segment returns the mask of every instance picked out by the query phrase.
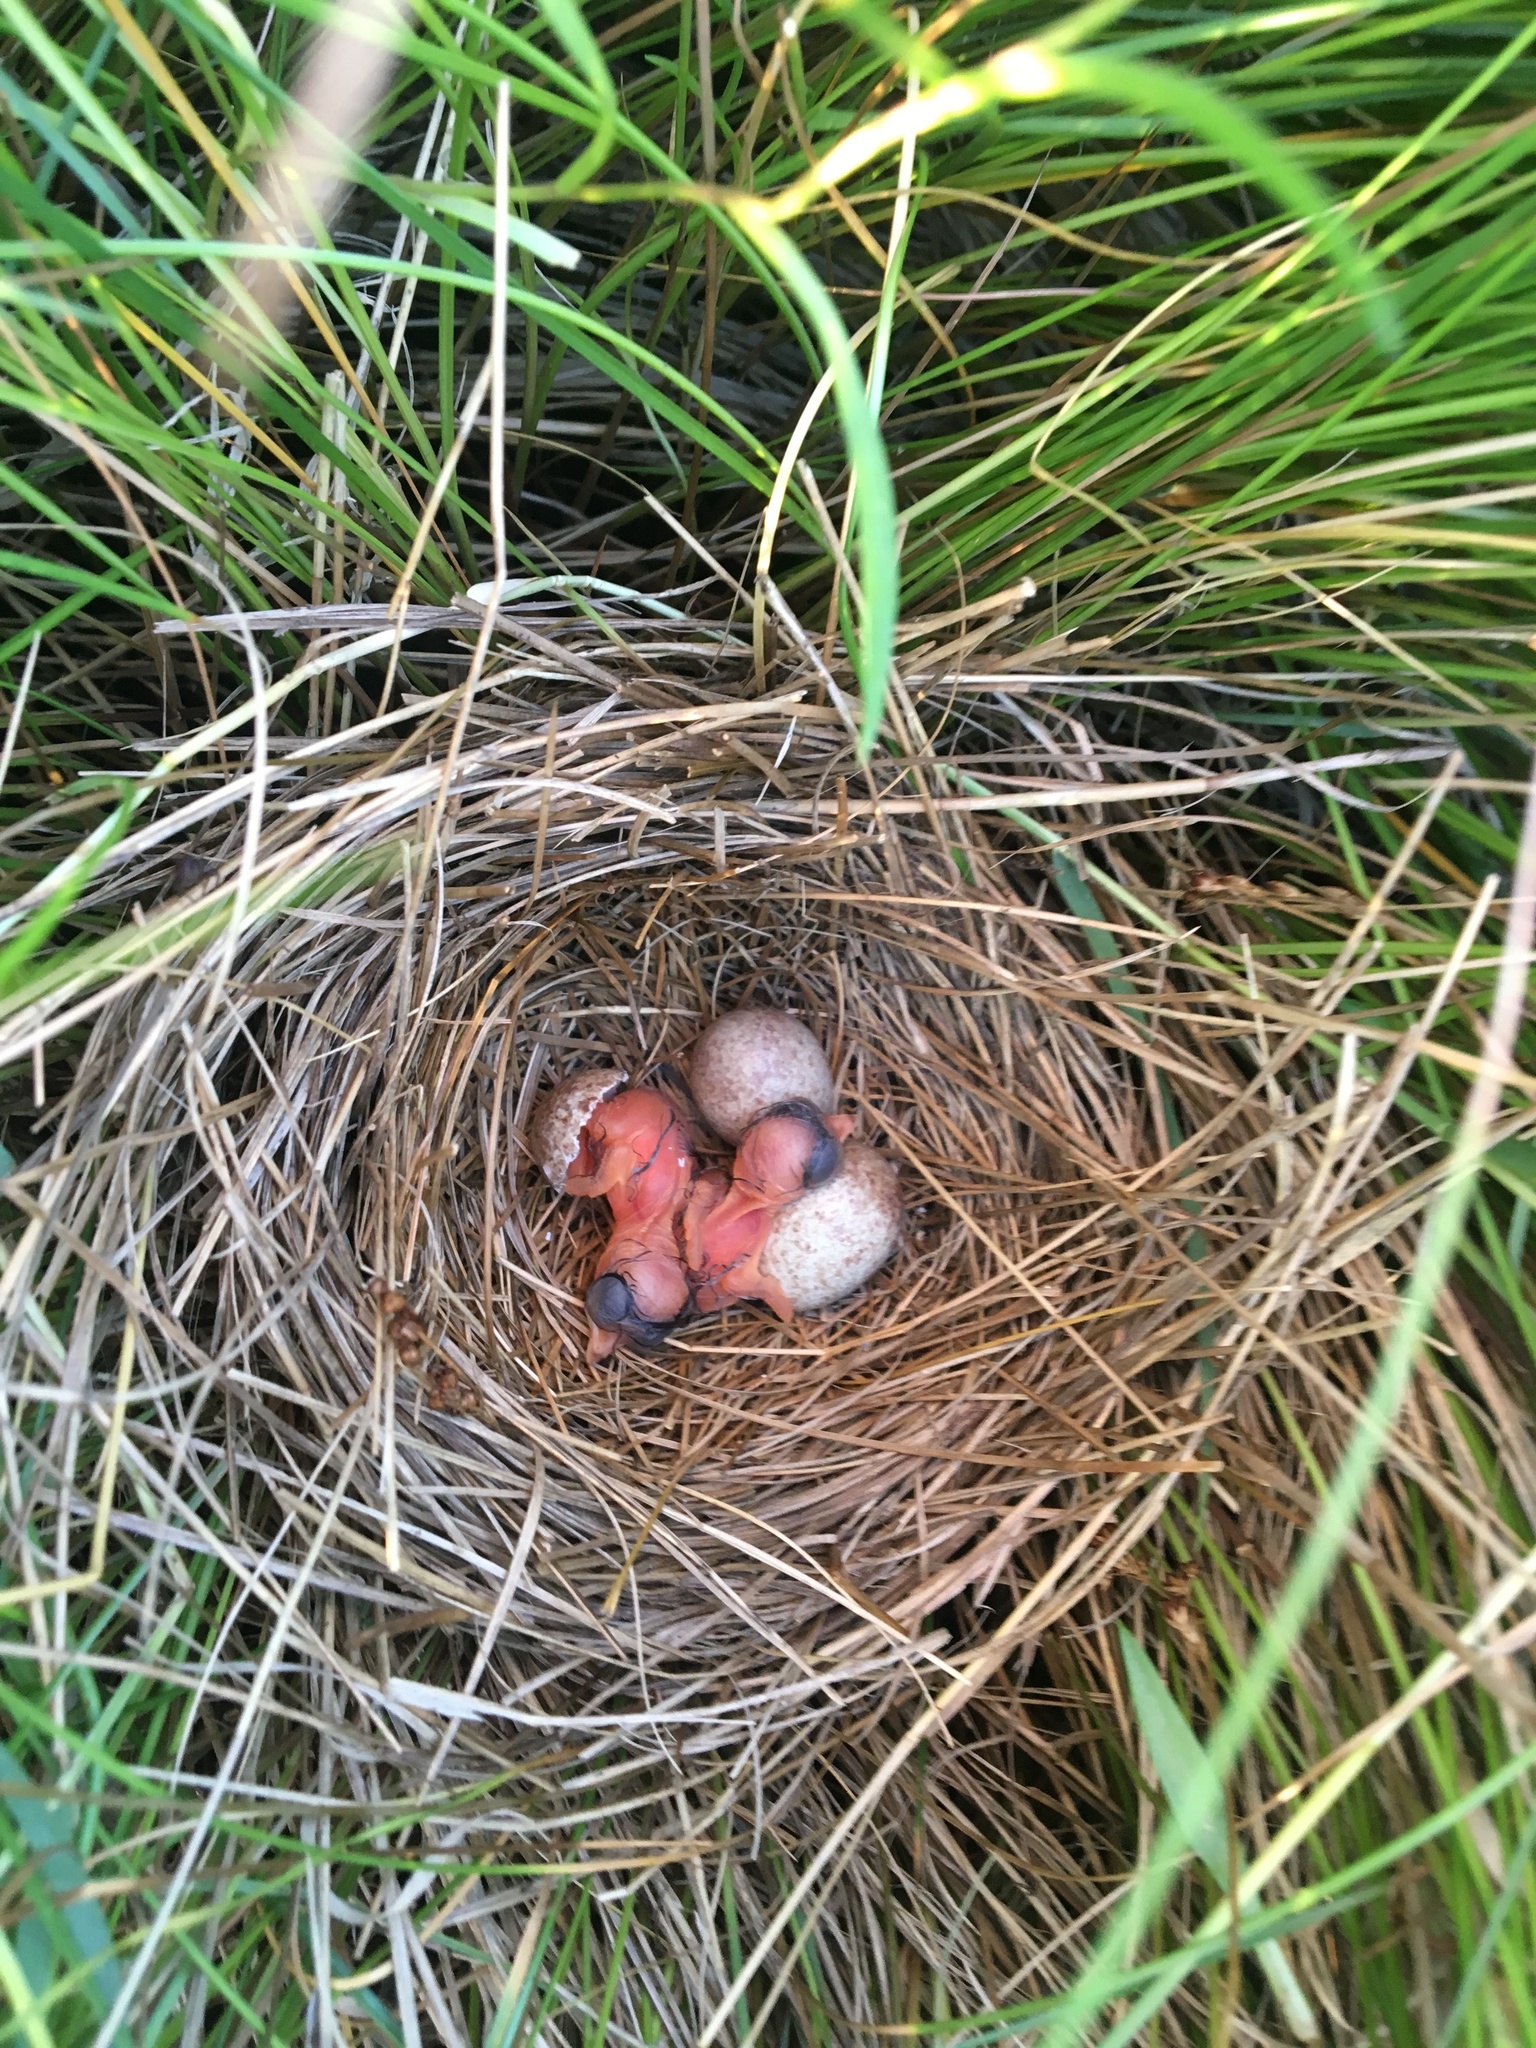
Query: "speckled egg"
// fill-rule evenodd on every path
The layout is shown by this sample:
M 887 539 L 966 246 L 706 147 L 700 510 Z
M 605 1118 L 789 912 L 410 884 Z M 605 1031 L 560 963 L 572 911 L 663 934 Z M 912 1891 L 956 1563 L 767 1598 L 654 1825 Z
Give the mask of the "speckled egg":
M 625 1086 L 628 1073 L 612 1066 L 582 1070 L 563 1081 L 542 1098 L 531 1121 L 530 1142 L 534 1156 L 557 1192 L 564 1193 L 568 1173 L 580 1150 L 582 1135 L 595 1109 Z
M 798 1198 L 778 1213 L 759 1257 L 760 1270 L 778 1283 L 797 1312 L 817 1308 L 839 1301 L 863 1284 L 892 1256 L 902 1239 L 903 1215 L 895 1161 L 866 1145 L 850 1144 L 845 1149 L 842 1168 L 830 1181 Z
M 747 1008 L 724 1014 L 704 1030 L 689 1055 L 688 1078 L 701 1114 L 720 1136 L 735 1142 L 755 1118 L 779 1103 L 799 1099 L 827 1112 L 836 1105 L 835 1085 L 827 1057 L 818 1039 L 802 1022 L 782 1012 L 761 1008 Z

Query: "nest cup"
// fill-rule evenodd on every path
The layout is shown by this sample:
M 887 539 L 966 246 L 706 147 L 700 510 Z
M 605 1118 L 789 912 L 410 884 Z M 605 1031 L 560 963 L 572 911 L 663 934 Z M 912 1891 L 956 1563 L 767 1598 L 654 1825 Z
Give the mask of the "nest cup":
M 386 1665 L 363 1689 L 421 1745 L 474 1696 L 503 1745 L 589 1742 L 643 1761 L 662 1743 L 743 1756 L 776 1720 L 789 1731 L 913 1686 L 984 1630 L 988 1595 L 1036 1587 L 1039 1628 L 1097 1586 L 1143 1524 L 1132 1507 L 1153 1478 L 1190 1467 L 1187 1346 L 1202 1285 L 1191 1214 L 1161 1166 L 1180 1116 L 1204 1114 L 1194 1069 L 1151 1090 L 1123 1009 L 1033 857 L 1012 863 L 973 816 L 935 813 L 918 763 L 880 800 L 858 777 L 841 719 L 806 702 L 548 709 L 488 694 L 446 771 L 436 722 L 358 765 L 275 771 L 246 926 L 231 940 L 226 881 L 155 912 L 197 970 L 128 988 L 99 1017 L 54 1153 L 77 1161 L 73 1199 L 135 1231 L 150 1319 L 135 1371 L 168 1387 L 155 1412 L 182 1484 L 236 1482 L 246 1542 L 274 1533 L 324 1588 L 367 1602 L 387 1635 L 429 1625 L 446 1662 Z M 607 1223 L 600 1205 L 556 1196 L 530 1158 L 526 1135 L 541 1092 L 567 1073 L 605 1062 L 663 1083 L 709 1018 L 746 1002 L 790 1009 L 822 1037 L 860 1136 L 899 1162 L 908 1229 L 899 1254 L 853 1298 L 784 1327 L 753 1306 L 688 1327 L 655 1352 L 587 1366 L 582 1299 Z
M 756 850 L 715 875 L 713 843 L 602 869 L 589 880 L 548 876 L 535 935 L 520 905 L 489 927 L 479 903 L 436 931 L 433 992 L 416 1005 L 409 1042 L 337 1160 L 337 1218 L 359 1264 L 402 1294 L 426 1341 L 394 1386 L 400 1459 L 451 1446 L 478 1469 L 437 1541 L 402 1513 L 400 1540 L 437 1569 L 466 1542 L 495 1559 L 495 1534 L 526 1511 L 530 1443 L 572 1483 L 507 1617 L 575 1657 L 643 1638 L 652 1684 L 702 1665 L 757 1686 L 782 1677 L 785 1655 L 813 1670 L 906 1657 L 924 1618 L 964 1589 L 987 1590 L 1031 1528 L 1063 1516 L 1057 1481 L 1115 1467 L 1148 1427 L 1102 1367 L 1103 1350 L 1140 1335 L 1151 1261 L 1135 1214 L 1108 1215 L 1093 1173 L 1136 1166 L 1122 1077 L 1089 1036 L 1040 1008 L 1053 980 L 1074 994 L 1078 962 L 1005 910 L 961 910 L 921 825 L 896 840 L 795 859 Z M 899 1161 L 909 1226 L 902 1251 L 875 1280 L 838 1306 L 785 1327 L 754 1306 L 692 1325 L 657 1351 L 587 1366 L 582 1296 L 609 1226 L 603 1206 L 556 1196 L 533 1166 L 526 1136 L 540 1093 L 566 1074 L 609 1064 L 664 1085 L 710 1017 L 746 1002 L 791 1009 L 822 1036 L 861 1134 Z M 377 953 L 371 989 L 349 939 L 326 980 L 344 1030 L 388 1003 L 393 962 Z M 366 1069 L 364 1053 L 324 1052 L 310 1083 L 312 1144 Z M 315 1057 L 317 1009 L 282 1026 L 272 1065 L 295 1074 Z M 339 1305 L 360 1299 L 344 1263 L 327 1258 L 315 1284 Z M 370 1347 L 361 1328 L 336 1395 L 361 1393 Z M 578 1598 L 539 1613 L 540 1566 Z M 281 1232 L 296 1264 L 309 1249 L 296 1214 Z

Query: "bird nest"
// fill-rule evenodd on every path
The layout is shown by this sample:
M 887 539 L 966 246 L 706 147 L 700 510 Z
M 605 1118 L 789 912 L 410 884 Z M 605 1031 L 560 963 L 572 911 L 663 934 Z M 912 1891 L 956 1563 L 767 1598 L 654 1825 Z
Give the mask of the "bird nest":
M 835 678 L 812 652 L 771 694 L 729 632 L 606 612 L 518 622 L 523 651 L 473 693 L 410 701 L 361 730 L 247 748 L 227 729 L 212 773 L 102 856 L 74 939 L 0 1028 L 0 1069 L 35 1057 L 43 1143 L 3 1185 L 22 1222 L 0 1275 L 5 1571 L 31 1603 L 41 1669 L 61 1601 L 162 1684 L 190 1684 L 173 1781 L 199 1816 L 160 1911 L 169 1916 L 215 1814 L 280 1809 L 347 1842 L 354 1875 L 408 1833 L 425 1860 L 404 1891 L 335 1892 L 358 1946 L 435 1872 L 449 1888 L 422 1939 L 472 1929 L 486 1999 L 523 1978 L 559 1870 L 596 1871 L 590 1928 L 639 2037 L 656 1986 L 672 2039 L 714 2037 L 749 1987 L 767 2013 L 816 1927 L 814 2005 L 871 2024 L 918 2009 L 887 1968 L 891 1924 L 955 2012 L 1053 1991 L 1086 1945 L 1138 1839 L 1098 1755 L 1143 1755 L 1113 1623 L 1165 1633 L 1196 1691 L 1269 1606 L 1365 1401 L 1442 1148 L 1393 1114 L 1393 1076 L 1430 1041 L 1448 980 L 1373 1080 L 1338 1004 L 1398 871 L 1368 904 L 1344 889 L 1174 869 L 1155 729 L 1120 756 L 1078 720 L 998 708 L 999 671 L 919 649 L 903 680 L 946 692 L 927 734 L 900 686 L 883 747 L 861 765 Z M 787 1325 L 748 1305 L 592 1367 L 582 1298 L 606 1228 L 598 1205 L 556 1195 L 528 1155 L 533 1111 L 561 1075 L 604 1062 L 665 1082 L 707 1020 L 744 1003 L 791 1009 L 819 1033 L 860 1138 L 897 1162 L 906 1222 L 901 1251 L 858 1295 Z M 1363 1567 L 1397 1556 L 1393 1489 L 1417 1484 L 1499 1551 L 1505 1464 L 1532 1497 L 1519 1425 L 1489 1426 L 1486 1491 L 1468 1506 L 1464 1421 L 1427 1354 L 1361 1518 Z M 1296 1670 L 1298 1735 L 1316 1772 L 1336 1739 L 1334 1640 L 1370 1639 L 1346 1574 Z M 1516 1416 L 1520 1402 L 1449 1295 L 1440 1310 L 1488 1416 Z M 746 1959 L 721 1955 L 714 1913 L 727 1883 Z M 456 1997 L 457 1945 L 441 1971 L 417 1957 L 424 1998 Z M 1263 1812 L 1300 1767 L 1288 1749 L 1249 1795 Z M 1465 1598 L 1458 1535 L 1438 1568 L 1447 1613 Z M 1202 1584 L 1185 1539 L 1193 1527 L 1223 1560 Z M 1318 1948 L 1305 1981 L 1326 2006 L 1336 1971 Z M 45 1049 L 70 1048 L 63 1092 Z
M 1248 1340 L 1212 1365 L 1212 1303 L 1251 1294 L 1275 1248 L 1256 1222 L 1274 1202 L 1269 1096 L 1241 1081 L 1216 1030 L 1162 1003 L 1167 951 L 1068 914 L 1058 867 L 920 745 L 859 767 L 841 701 L 824 675 L 762 699 L 745 694 L 741 648 L 705 633 L 674 634 L 667 667 L 602 642 L 563 673 L 544 653 L 464 702 L 412 703 L 370 732 L 273 752 L 256 812 L 223 827 L 201 801 L 142 832 L 97 899 L 136 900 L 111 987 L 79 998 L 94 1025 L 42 1166 L 47 1212 L 27 1250 L 35 1274 L 91 1244 L 66 1377 L 120 1332 L 115 1432 L 160 1537 L 234 1557 L 293 1635 L 326 1658 L 310 1597 L 350 1597 L 370 1652 L 347 1665 L 367 1715 L 430 1754 L 429 1732 L 467 1722 L 540 1756 L 686 1749 L 763 1760 L 765 1727 L 791 1731 L 945 1677 L 985 1631 L 994 1588 L 1014 1604 L 1014 1643 L 1047 1629 L 1114 1571 L 1242 1389 Z M 784 1326 L 753 1306 L 686 1327 L 655 1351 L 588 1365 L 582 1298 L 604 1231 L 597 1205 L 558 1198 L 531 1162 L 526 1133 L 542 1090 L 585 1063 L 614 1062 L 639 1080 L 678 1061 L 711 1017 L 746 1002 L 792 1009 L 820 1033 L 861 1136 L 898 1162 L 908 1227 L 898 1256 L 852 1299 Z M 429 1632 L 433 1657 L 391 1656 Z

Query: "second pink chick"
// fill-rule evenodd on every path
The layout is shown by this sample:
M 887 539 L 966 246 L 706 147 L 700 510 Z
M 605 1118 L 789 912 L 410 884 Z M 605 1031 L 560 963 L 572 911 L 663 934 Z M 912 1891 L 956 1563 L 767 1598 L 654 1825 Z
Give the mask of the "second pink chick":
M 683 1216 L 683 1236 L 696 1310 L 706 1314 L 741 1299 L 761 1299 L 784 1321 L 794 1312 L 781 1287 L 759 1269 L 759 1257 L 779 1210 L 805 1192 L 830 1180 L 841 1162 L 843 1140 L 853 1132 L 853 1117 L 826 1114 L 807 1102 L 793 1101 L 775 1106 L 751 1125 L 743 1136 L 729 1181 L 719 1171 L 702 1175 L 695 1184 Z

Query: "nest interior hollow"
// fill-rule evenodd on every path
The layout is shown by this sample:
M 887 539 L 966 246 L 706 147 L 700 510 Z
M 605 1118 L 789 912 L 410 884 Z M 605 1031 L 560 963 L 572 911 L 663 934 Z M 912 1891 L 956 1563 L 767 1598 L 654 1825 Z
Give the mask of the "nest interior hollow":
M 506 979 L 473 1009 L 451 996 L 420 1036 L 421 1062 L 390 1104 L 390 1153 L 427 1162 L 411 1212 L 384 1217 L 364 1192 L 352 1226 L 355 1244 L 402 1242 L 400 1282 L 445 1357 L 491 1418 L 504 1401 L 532 1411 L 619 1466 L 651 1496 L 683 1501 L 696 1528 L 676 1551 L 659 1524 L 632 1566 L 653 1629 L 716 1625 L 719 1592 L 687 1559 L 702 1552 L 715 1576 L 741 1577 L 756 1618 L 792 1634 L 848 1620 L 848 1589 L 906 1627 L 989 1569 L 975 1548 L 1031 1489 L 1042 1502 L 1058 1477 L 1105 1466 L 1102 1446 L 1122 1427 L 1139 1442 L 1149 1421 L 1105 1373 L 1102 1349 L 1138 1325 L 1156 1264 L 1133 1209 L 1095 1183 L 1141 1163 L 1112 1055 L 1041 1000 L 1053 979 L 1078 996 L 1071 956 L 1044 957 L 1026 918 L 957 904 L 921 880 L 896 891 L 880 855 L 865 852 L 715 878 L 606 877 L 549 905 L 535 985 L 518 992 L 506 956 L 470 921 L 442 945 L 445 987 Z M 605 1230 L 601 1206 L 554 1196 L 528 1160 L 522 1135 L 539 1088 L 590 1061 L 663 1074 L 713 1013 L 746 1001 L 792 1008 L 822 1034 L 862 1133 L 901 1163 L 908 1238 L 890 1267 L 843 1304 L 785 1327 L 752 1306 L 691 1325 L 659 1351 L 587 1367 L 580 1296 Z M 742 1541 L 795 1568 L 763 1574 Z M 364 1170 L 359 1191 L 394 1185 Z M 724 1514 L 730 1535 L 704 1534 Z

